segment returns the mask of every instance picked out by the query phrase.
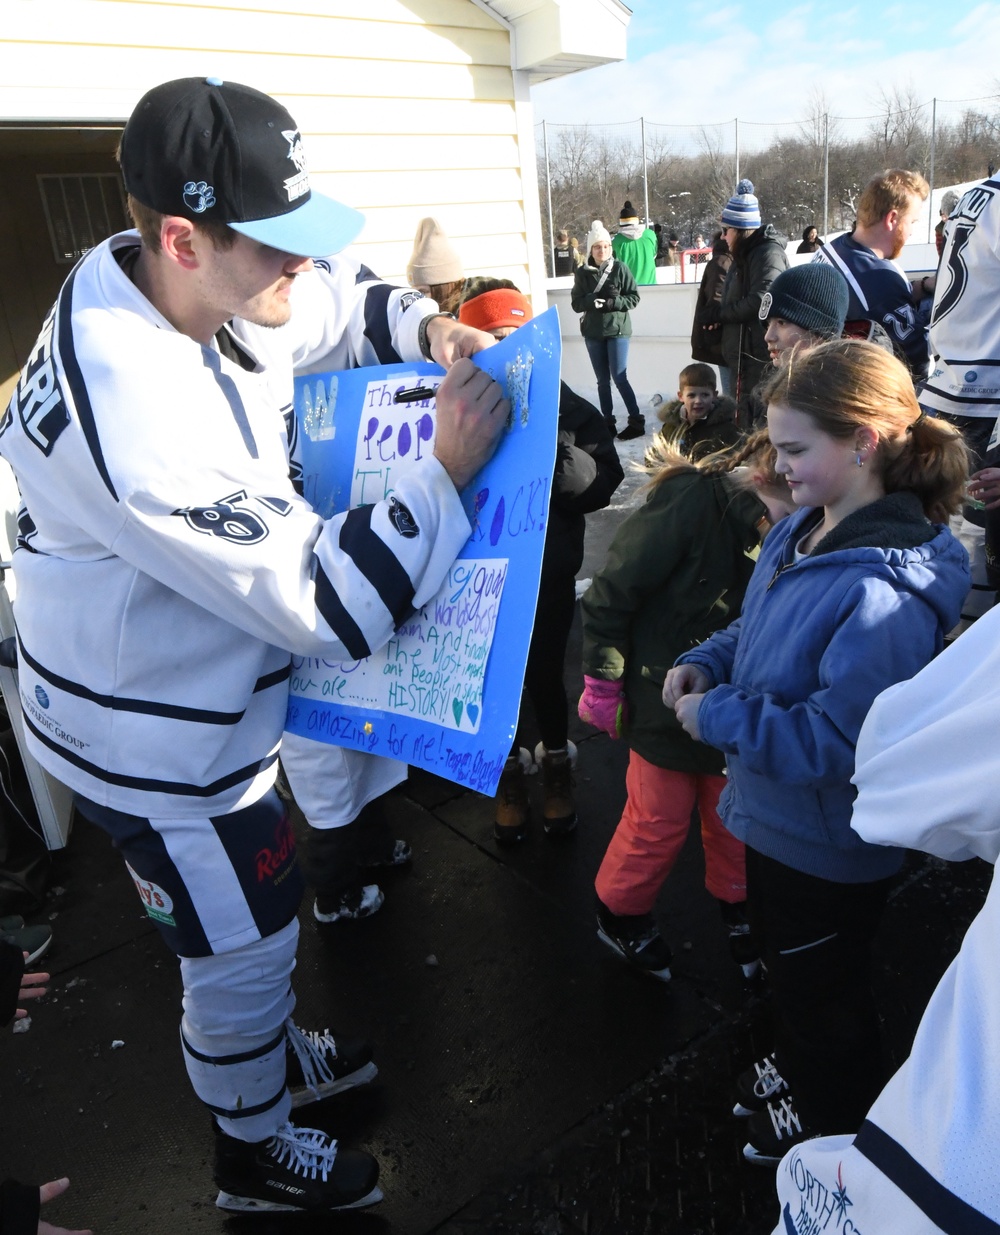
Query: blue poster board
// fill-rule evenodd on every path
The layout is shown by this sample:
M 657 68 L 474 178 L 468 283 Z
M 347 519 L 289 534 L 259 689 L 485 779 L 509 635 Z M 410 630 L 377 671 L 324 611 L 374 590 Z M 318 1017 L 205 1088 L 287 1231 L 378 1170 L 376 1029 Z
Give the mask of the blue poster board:
M 554 307 L 473 359 L 504 387 L 512 408 L 507 430 L 494 457 L 460 495 L 473 530 L 437 596 L 402 624 L 386 647 L 357 662 L 293 656 L 287 730 L 300 735 L 402 760 L 487 794 L 494 794 L 515 734 L 526 659 L 537 597 L 557 436 L 561 343 L 557 312 Z M 398 392 L 435 389 L 445 374 L 439 366 L 422 362 L 296 377 L 295 395 L 305 497 L 323 517 L 384 499 L 405 472 L 433 452 L 435 421 L 434 396 L 397 403 Z

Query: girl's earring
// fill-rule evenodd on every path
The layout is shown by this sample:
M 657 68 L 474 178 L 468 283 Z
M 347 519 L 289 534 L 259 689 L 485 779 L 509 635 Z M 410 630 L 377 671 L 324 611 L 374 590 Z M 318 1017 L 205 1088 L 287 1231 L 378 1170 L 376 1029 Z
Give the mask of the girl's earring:
M 856 463 L 859 468 L 864 467 L 864 459 L 860 450 L 856 454 Z

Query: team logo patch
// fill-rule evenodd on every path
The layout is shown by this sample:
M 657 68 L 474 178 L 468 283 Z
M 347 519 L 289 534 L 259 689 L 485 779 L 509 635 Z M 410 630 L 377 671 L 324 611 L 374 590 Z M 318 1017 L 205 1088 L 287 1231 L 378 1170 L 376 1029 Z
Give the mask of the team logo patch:
M 405 292 L 401 295 L 399 301 L 400 311 L 405 312 L 411 305 L 424 298 L 424 293 L 413 290 Z
M 773 302 L 773 298 L 770 292 L 765 292 L 762 297 L 758 316 L 760 320 L 766 320 L 770 311 L 771 306 Z
M 192 180 L 185 183 L 183 191 L 183 199 L 188 208 L 194 212 L 199 214 L 204 212 L 215 204 L 214 188 L 203 181 L 197 182 Z
M 126 863 L 127 868 L 135 884 L 148 916 L 159 922 L 173 926 L 177 924 L 173 913 L 174 906 L 171 897 L 163 888 L 151 881 L 143 878 L 132 868 L 130 864 Z
M 35 686 L 35 697 L 40 707 L 47 710 L 50 706 L 50 701 L 48 696 L 41 686 Z
M 966 383 L 974 383 L 977 379 L 978 375 L 976 370 L 970 370 L 963 376 Z
M 411 512 L 406 506 L 399 502 L 397 498 L 391 497 L 389 505 L 389 517 L 396 531 L 404 538 L 409 539 L 416 538 L 419 534 L 419 529 Z
M 296 174 L 283 182 L 290 202 L 309 193 L 310 189 L 308 174 L 306 168 L 306 160 L 299 130 L 282 131 L 282 135 L 289 144 L 287 156 L 297 170 Z
M 857 1235 L 863 1234 L 847 1214 L 854 1204 L 843 1178 L 843 1162 L 838 1163 L 835 1181 L 821 1179 L 806 1166 L 797 1150 L 781 1169 L 798 1193 L 799 1208 L 797 1213 L 793 1211 L 793 1203 L 786 1202 L 782 1212 L 783 1227 L 787 1235 L 804 1235 L 808 1233 L 825 1231 L 830 1223 L 830 1229 L 846 1234 L 848 1230 Z

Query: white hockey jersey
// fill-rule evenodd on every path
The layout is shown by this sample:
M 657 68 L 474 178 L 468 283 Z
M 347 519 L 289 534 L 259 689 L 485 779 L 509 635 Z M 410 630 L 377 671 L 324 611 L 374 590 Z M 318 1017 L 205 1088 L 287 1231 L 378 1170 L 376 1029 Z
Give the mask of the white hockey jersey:
M 929 331 L 933 363 L 931 373 L 920 395 L 920 402 L 929 408 L 960 416 L 997 418 L 1000 411 L 1000 181 L 994 177 L 965 192 L 949 219 L 938 274 Z
M 996 963 L 1000 932 L 1000 884 L 995 875 L 985 905 L 968 930 L 959 953 L 935 989 L 917 1031 L 911 1054 L 879 1095 L 857 1137 L 825 1137 L 803 1143 L 784 1157 L 776 1177 L 782 1215 L 774 1235 L 813 1231 L 861 1235 L 973 1235 L 1000 1232 L 1000 981 Z M 993 739 L 1000 707 L 1000 611 L 994 608 L 914 678 L 890 688 L 876 700 L 858 739 L 855 782 L 859 790 L 851 825 L 869 842 L 918 848 L 953 861 L 977 856 L 995 864 L 1000 853 L 1000 814 L 996 806 L 1000 756 Z
M 20 690 L 31 753 L 59 779 L 98 803 L 146 817 L 202 817 L 236 810 L 260 797 L 274 780 L 276 752 L 285 718 L 290 652 L 336 659 L 361 657 L 388 640 L 399 621 L 434 595 L 470 530 L 458 494 L 435 459 L 406 476 L 386 502 L 323 522 L 296 492 L 290 480 L 284 415 L 291 414 L 293 363 L 333 368 L 415 356 L 418 319 L 435 307 L 410 290 L 389 288 L 346 259 L 334 259 L 296 281 L 290 325 L 270 332 L 237 322 L 220 353 L 174 330 L 124 274 L 114 253 L 137 242 L 136 233 L 121 233 L 88 254 L 65 281 L 0 425 L 0 452 L 14 468 L 23 500 L 15 561 Z

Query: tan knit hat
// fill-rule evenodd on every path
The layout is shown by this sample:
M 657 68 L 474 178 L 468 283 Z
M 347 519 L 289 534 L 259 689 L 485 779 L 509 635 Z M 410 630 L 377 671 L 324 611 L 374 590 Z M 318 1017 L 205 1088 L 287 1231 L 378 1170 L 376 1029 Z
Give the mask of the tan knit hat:
M 465 277 L 461 260 L 436 219 L 429 217 L 420 220 L 416 233 L 413 252 L 407 267 L 407 277 L 412 286 L 431 286 L 446 283 L 460 281 Z

